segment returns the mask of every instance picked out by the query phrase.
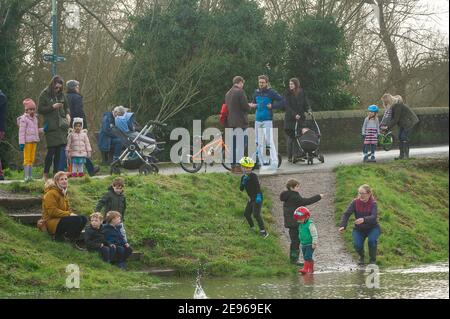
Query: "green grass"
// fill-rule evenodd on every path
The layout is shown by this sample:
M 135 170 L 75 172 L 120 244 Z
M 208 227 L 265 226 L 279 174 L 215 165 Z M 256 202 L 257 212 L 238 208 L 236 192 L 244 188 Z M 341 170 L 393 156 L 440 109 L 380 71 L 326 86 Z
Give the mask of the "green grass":
M 448 260 L 449 246 L 449 184 L 448 159 L 443 160 L 429 159 L 412 160 L 370 165 L 343 166 L 336 169 L 337 184 L 335 201 L 336 205 L 336 222 L 339 223 L 342 215 L 352 198 L 356 197 L 358 186 L 367 183 L 372 187 L 378 204 L 379 220 L 382 229 L 378 249 L 379 254 L 378 261 L 381 266 L 408 266 L 439 261 Z M 350 226 L 344 236 L 348 249 L 353 252 Z M 350 218 L 349 225 L 353 222 L 353 217 Z
M 195 274 L 200 266 L 209 276 L 272 276 L 292 273 L 293 269 L 280 247 L 277 235 L 271 231 L 270 224 L 274 222 L 269 211 L 271 203 L 266 199 L 263 209 L 263 216 L 271 236 L 264 240 L 256 232 L 250 231 L 242 213 L 246 203 L 246 194 L 239 192 L 239 177 L 226 174 L 184 174 L 169 176 L 125 176 L 127 203 L 125 222 L 130 243 L 137 250 L 144 254 L 140 262 L 130 262 L 131 269 L 138 270 L 156 266 L 175 268 L 181 274 Z M 143 284 L 142 275 L 134 275 L 130 272 L 123 275 L 114 268 L 103 263 L 99 257 L 76 251 L 68 245 L 51 242 L 48 235 L 39 232 L 34 228 L 15 223 L 2 213 L 0 219 L 0 291 L 9 291 L 59 287 L 63 286 L 64 269 L 68 263 L 75 263 L 86 269 L 85 276 L 91 279 L 81 281 L 89 288 L 101 287 L 105 288 L 126 287 Z M 111 182 L 112 177 L 100 180 L 86 177 L 82 179 L 70 180 L 69 191 L 71 205 L 79 214 L 89 215 L 98 200 L 104 193 Z M 1 186 L 4 189 L 20 193 L 40 194 L 42 190 L 42 180 L 29 183 L 16 183 Z M 117 282 L 111 279 L 116 275 L 123 278 Z M 157 243 L 152 247 L 148 246 L 150 242 Z M 94 280 L 98 276 L 99 281 Z

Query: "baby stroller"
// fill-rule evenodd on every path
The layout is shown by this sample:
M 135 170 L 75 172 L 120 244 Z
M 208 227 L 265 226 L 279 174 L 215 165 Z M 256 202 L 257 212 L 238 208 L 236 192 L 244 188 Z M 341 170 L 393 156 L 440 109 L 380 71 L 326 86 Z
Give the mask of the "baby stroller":
M 160 171 L 156 164 L 158 160 L 155 156 L 164 149 L 158 146 L 166 142 L 157 142 L 153 137 L 149 136 L 155 126 L 166 126 L 166 124 L 156 121 L 150 121 L 139 131 L 131 131 L 127 133 L 124 132 L 115 127 L 112 128 L 113 134 L 119 138 L 125 148 L 119 157 L 111 163 L 110 172 L 111 174 L 120 174 L 121 168 L 132 170 L 139 169 L 139 173 L 146 175 L 152 173 L 156 174 Z
M 296 122 L 295 129 L 295 137 L 299 150 L 299 155 L 293 159 L 293 163 L 306 160 L 308 165 L 312 165 L 315 157 L 322 163 L 324 163 L 324 157 L 319 151 L 321 132 L 320 134 L 320 129 L 316 121 L 312 112 L 308 112 L 311 118 L 313 124 L 313 128 L 308 130 L 302 134 L 301 130 L 299 126 L 299 121 Z

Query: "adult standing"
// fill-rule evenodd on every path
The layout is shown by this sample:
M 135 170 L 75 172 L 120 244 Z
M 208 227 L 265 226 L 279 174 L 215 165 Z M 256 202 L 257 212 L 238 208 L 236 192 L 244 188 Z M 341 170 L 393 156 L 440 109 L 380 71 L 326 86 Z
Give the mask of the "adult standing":
M 373 196 L 372 190 L 370 186 L 365 184 L 358 187 L 358 198 L 354 199 L 343 214 L 340 225 L 339 231 L 344 232 L 347 226 L 349 218 L 353 213 L 355 216 L 355 220 L 352 234 L 354 247 L 360 258 L 359 263 L 364 265 L 364 243 L 366 238 L 368 239 L 369 255 L 370 259 L 369 263 L 374 264 L 376 263 L 377 248 L 377 244 L 381 231 L 377 218 L 378 213 L 376 200 Z
M 64 84 L 63 80 L 59 75 L 55 75 L 52 79 L 48 87 L 42 91 L 39 97 L 38 109 L 38 113 L 44 115 L 44 128 L 47 151 L 44 167 L 44 180 L 48 180 L 48 174 L 53 161 L 53 173 L 56 174 L 60 169 L 60 163 L 61 153 L 65 151 L 65 146 L 67 143 L 67 135 L 70 121 L 69 106 L 67 99 L 63 92 L 63 88 Z
M 260 75 L 258 78 L 258 84 L 259 88 L 254 91 L 253 98 L 253 103 L 255 103 L 256 110 L 255 129 L 255 137 L 257 148 L 257 159 L 256 168 L 262 164 L 265 165 L 268 163 L 264 163 L 265 151 L 265 145 L 269 146 L 270 150 L 270 164 L 272 169 L 278 169 L 278 156 L 274 141 L 273 130 L 273 109 L 275 109 L 283 107 L 285 102 L 284 98 L 269 86 L 269 78 L 265 75 Z
M 4 139 L 5 138 L 6 126 L 6 120 L 7 102 L 7 98 L 5 94 L 0 90 L 0 141 Z M 2 165 L 1 153 L 0 155 L 0 180 L 4 180 L 4 175 Z
M 303 89 L 300 85 L 300 81 L 296 78 L 289 79 L 289 89 L 285 95 L 285 100 L 286 102 L 285 107 L 284 130 L 285 130 L 286 142 L 288 161 L 291 162 L 297 153 L 297 145 L 295 139 L 296 134 L 301 134 L 301 129 L 305 127 L 305 112 L 309 111 L 310 107 Z M 295 132 L 295 126 L 298 121 L 298 132 Z
M 52 235 L 54 235 L 55 241 L 63 241 L 67 238 L 74 243 L 78 240 L 83 229 L 87 222 L 87 218 L 84 216 L 79 216 L 72 212 L 67 196 L 68 188 L 68 182 L 67 173 L 60 171 L 55 174 L 52 180 L 48 180 L 45 185 L 44 195 L 42 205 L 42 218 L 46 223 L 47 232 Z
M 400 143 L 399 147 L 400 151 L 400 155 L 397 159 L 409 159 L 409 138 L 415 126 L 419 121 L 417 115 L 413 112 L 409 106 L 403 103 L 401 98 L 397 98 L 396 103 L 392 105 L 391 110 L 392 115 L 390 120 L 386 126 L 386 130 L 391 130 L 396 124 L 399 128 L 399 135 L 398 135 Z
M 87 123 L 86 116 L 84 111 L 83 102 L 83 97 L 80 93 L 80 83 L 75 80 L 69 80 L 66 84 L 67 91 L 66 94 L 67 100 L 69 104 L 69 109 L 71 120 L 70 124 L 72 128 L 74 118 L 83 118 L 83 129 L 87 129 L 88 124 Z M 100 169 L 99 167 L 95 167 L 91 159 L 86 157 L 85 165 L 90 176 L 94 176 Z
M 122 145 L 121 141 L 118 137 L 114 135 L 112 129 L 115 125 L 115 120 L 114 111 L 108 111 L 103 113 L 101 126 L 98 138 L 98 146 L 102 154 L 102 164 L 111 164 L 111 154 L 113 161 L 119 158 L 122 149 Z
M 245 151 L 248 145 L 248 137 L 245 132 L 248 127 L 248 113 L 251 107 L 255 107 L 253 104 L 249 104 L 247 98 L 243 89 L 245 81 L 242 76 L 235 76 L 233 79 L 233 85 L 225 96 L 225 102 L 228 108 L 228 115 L 227 119 L 228 127 L 233 129 L 233 142 L 232 161 L 231 165 L 233 173 L 241 173 L 240 165 L 236 161 L 245 155 Z M 236 139 L 240 130 L 244 132 L 244 144 Z

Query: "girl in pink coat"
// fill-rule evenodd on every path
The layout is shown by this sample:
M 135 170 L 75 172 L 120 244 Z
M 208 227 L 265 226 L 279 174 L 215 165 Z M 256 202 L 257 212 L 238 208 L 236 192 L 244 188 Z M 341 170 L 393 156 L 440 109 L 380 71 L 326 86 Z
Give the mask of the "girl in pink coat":
M 86 161 L 86 158 L 90 158 L 92 151 L 86 129 L 83 129 L 83 118 L 73 118 L 73 129 L 69 130 L 66 149 L 66 155 L 72 166 L 72 177 L 80 176 L 79 177 L 84 176 L 83 167 Z
M 39 134 L 43 132 L 43 129 L 38 129 L 38 121 L 36 113 L 36 104 L 32 99 L 28 98 L 23 101 L 25 112 L 22 116 L 17 118 L 17 123 L 19 127 L 19 147 L 20 151 L 23 151 L 24 180 L 28 181 L 32 180 L 32 169 L 35 159 L 36 154 L 37 144 L 40 141 Z

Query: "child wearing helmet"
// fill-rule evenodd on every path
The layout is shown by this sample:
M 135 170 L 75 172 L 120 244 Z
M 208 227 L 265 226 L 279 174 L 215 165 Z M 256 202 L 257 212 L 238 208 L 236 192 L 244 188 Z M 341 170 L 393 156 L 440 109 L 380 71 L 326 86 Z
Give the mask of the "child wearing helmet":
M 362 135 L 364 139 L 364 144 L 363 151 L 364 155 L 363 160 L 365 162 L 375 162 L 375 153 L 376 147 L 378 143 L 378 136 L 380 132 L 378 116 L 378 106 L 374 105 L 370 105 L 368 108 L 368 115 L 365 119 L 362 128 Z
M 299 237 L 301 245 L 301 249 L 303 254 L 304 260 L 304 267 L 298 271 L 302 274 L 312 274 L 314 271 L 314 264 L 313 255 L 314 251 L 317 247 L 318 241 L 318 234 L 317 229 L 310 217 L 311 215 L 309 210 L 305 207 L 301 206 L 296 209 L 293 215 L 294 219 L 299 223 Z
M 253 229 L 254 225 L 252 215 L 254 216 L 258 224 L 260 230 L 260 234 L 263 238 L 267 238 L 268 234 L 265 229 L 261 214 L 262 201 L 263 199 L 259 181 L 257 175 L 252 171 L 255 163 L 251 158 L 247 157 L 243 157 L 240 161 L 241 168 L 243 173 L 240 184 L 240 191 L 246 190 L 249 198 L 244 212 L 244 216 L 246 219 L 251 229 Z

